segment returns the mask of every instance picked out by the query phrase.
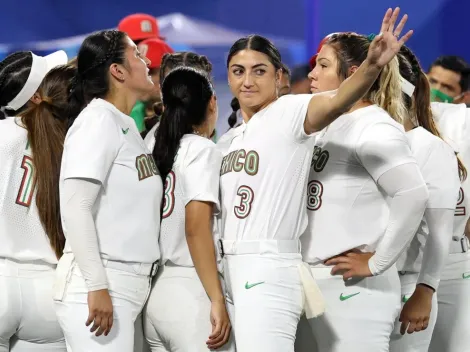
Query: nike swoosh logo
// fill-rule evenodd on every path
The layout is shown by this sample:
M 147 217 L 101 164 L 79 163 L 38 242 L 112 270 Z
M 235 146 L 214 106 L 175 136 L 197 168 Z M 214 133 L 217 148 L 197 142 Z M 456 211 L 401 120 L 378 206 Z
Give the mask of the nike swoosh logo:
M 127 134 L 129 130 L 129 128 L 125 129 L 122 129 L 123 134 Z
M 251 289 L 251 288 L 262 284 L 265 282 L 259 282 L 251 284 L 250 284 L 247 282 L 246 281 L 245 288 L 246 289 Z
M 470 273 L 463 273 L 462 276 L 463 279 L 469 279 L 470 277 Z
M 361 293 L 359 292 L 355 293 L 349 295 L 345 295 L 345 297 L 341 292 L 340 298 L 339 296 L 340 301 L 344 301 L 349 299 Z
M 406 297 L 406 295 L 403 295 L 402 300 L 403 303 L 406 303 L 409 299 L 411 297 Z

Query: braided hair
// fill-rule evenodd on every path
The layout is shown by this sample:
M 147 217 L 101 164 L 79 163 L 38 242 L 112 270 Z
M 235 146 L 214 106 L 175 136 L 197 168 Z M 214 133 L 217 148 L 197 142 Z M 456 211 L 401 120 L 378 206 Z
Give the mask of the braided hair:
M 406 109 L 409 113 L 409 115 L 414 124 L 422 127 L 437 137 L 442 138 L 435 123 L 431 107 L 430 92 L 430 87 L 429 82 L 415 54 L 407 46 L 402 46 L 398 56 L 399 61 L 400 75 L 416 87 L 415 88 L 412 98 L 403 93 L 404 100 Z M 458 159 L 459 175 L 462 181 L 466 179 L 467 173 L 466 169 L 460 159 Z
M 164 79 L 165 79 L 169 72 L 178 67 L 184 66 L 193 68 L 203 72 L 210 78 L 212 71 L 212 65 L 206 56 L 197 54 L 192 52 L 178 52 L 176 53 L 167 53 L 163 56 L 160 68 L 160 89 L 162 89 Z M 161 100 L 152 105 L 155 115 L 145 120 L 146 128 L 148 132 L 159 120 L 163 113 L 163 104 Z M 145 137 L 146 133 L 141 134 Z
M 197 54 L 192 52 L 179 52 L 177 53 L 168 53 L 163 56 L 161 65 L 160 70 L 160 87 L 162 90 L 163 81 L 170 71 L 180 66 L 185 66 L 194 68 L 205 72 L 209 77 L 212 72 L 212 65 L 206 56 Z
M 0 107 L 4 108 L 11 101 L 18 95 L 26 83 L 30 73 L 33 59 L 31 52 L 25 51 L 20 51 L 9 55 L 4 60 L 0 62 Z M 25 106 L 15 111 L 7 109 L 6 108 L 5 113 L 10 116 L 15 116 L 26 107 Z M 0 111 L 0 119 L 5 119 L 5 114 Z
M 73 80 L 70 92 L 70 103 L 83 107 L 94 98 L 104 98 L 109 91 L 110 87 L 109 74 L 109 66 L 114 63 L 125 65 L 126 61 L 125 53 L 126 47 L 125 39 L 126 33 L 115 30 L 106 30 L 92 34 L 86 38 L 80 48 L 77 58 L 77 74 Z

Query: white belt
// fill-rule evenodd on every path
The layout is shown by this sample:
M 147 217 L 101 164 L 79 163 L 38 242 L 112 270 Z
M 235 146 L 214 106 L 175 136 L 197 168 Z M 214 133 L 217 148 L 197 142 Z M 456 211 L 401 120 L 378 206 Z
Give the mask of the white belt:
M 156 275 L 158 268 L 158 262 L 150 263 L 152 264 L 146 263 L 136 263 L 124 262 L 114 261 L 103 259 L 102 262 L 104 267 L 112 269 L 131 273 L 144 276 L 150 276 L 152 277 Z
M 466 235 L 463 238 L 455 240 L 454 239 L 452 240 L 450 245 L 449 252 L 450 254 L 465 253 L 469 251 L 469 241 Z
M 301 253 L 301 246 L 299 240 L 265 240 L 239 241 L 219 240 L 219 249 L 222 256 L 227 255 L 278 253 Z M 319 316 L 323 314 L 325 310 L 325 302 L 322 294 L 315 280 L 307 263 L 301 262 L 298 266 L 300 278 L 304 293 L 304 309 L 307 319 L 311 319 Z
M 300 253 L 300 240 L 245 240 L 241 241 L 223 240 L 219 240 L 219 249 L 222 256 L 226 255 L 249 254 L 279 253 Z

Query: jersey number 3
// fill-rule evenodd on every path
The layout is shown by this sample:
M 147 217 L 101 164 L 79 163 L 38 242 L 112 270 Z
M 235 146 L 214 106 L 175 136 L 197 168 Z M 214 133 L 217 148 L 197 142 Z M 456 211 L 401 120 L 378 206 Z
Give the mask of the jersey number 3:
M 249 186 L 243 185 L 238 188 L 237 195 L 241 197 L 239 205 L 234 207 L 234 211 L 235 215 L 236 216 L 240 219 L 244 219 L 245 218 L 250 214 L 253 200 L 254 200 L 254 192 Z
M 22 180 L 18 194 L 16 200 L 16 204 L 26 207 L 30 207 L 35 187 L 35 170 L 32 158 L 28 156 L 24 156 L 22 162 L 21 167 L 24 171 Z
M 175 204 L 175 195 L 174 195 L 176 179 L 175 175 L 173 171 L 170 171 L 166 178 L 165 183 L 163 206 L 163 210 L 162 217 L 163 219 L 168 217 L 172 214 Z
M 321 182 L 316 180 L 315 180 L 308 182 L 307 193 L 307 209 L 313 211 L 320 209 L 322 204 L 323 186 Z

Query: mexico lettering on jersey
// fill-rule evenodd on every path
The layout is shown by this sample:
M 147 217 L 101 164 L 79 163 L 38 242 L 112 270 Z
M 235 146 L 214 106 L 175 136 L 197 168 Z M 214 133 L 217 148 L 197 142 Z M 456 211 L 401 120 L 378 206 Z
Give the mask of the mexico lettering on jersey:
M 309 263 L 315 264 L 353 248 L 373 250 L 387 227 L 389 210 L 386 197 L 377 184 L 378 179 L 386 172 L 400 165 L 414 162 L 403 127 L 397 123 L 383 110 L 373 105 L 353 111 L 340 117 L 320 133 L 315 142 L 306 193 L 306 207 L 308 211 L 308 226 L 306 231 L 301 237 L 303 258 Z
M 320 181 L 316 180 L 312 180 L 308 182 L 307 189 L 307 209 L 311 211 L 315 211 L 319 209 L 322 205 L 323 185 Z M 311 162 L 311 169 L 317 172 L 321 172 L 325 168 L 329 158 L 329 152 L 326 150 L 322 150 L 322 148 L 318 146 L 315 146 Z
M 138 173 L 139 181 L 141 181 L 152 176 L 154 176 L 158 175 L 158 172 L 156 164 L 152 155 L 150 154 L 143 154 L 136 157 L 136 166 Z
M 254 176 L 258 173 L 259 167 L 259 155 L 254 149 L 247 152 L 243 149 L 239 149 L 231 152 L 223 158 L 220 173 L 221 176 L 231 172 L 240 172 L 244 171 L 248 176 Z M 240 204 L 234 207 L 234 213 L 237 218 L 242 219 L 246 218 L 250 214 L 251 208 L 254 198 L 254 192 L 252 188 L 247 185 L 240 185 L 237 191 L 237 194 L 240 198 Z
M 312 95 L 288 95 L 280 98 L 251 117 L 248 122 L 236 128 L 223 145 L 218 145 L 224 156 L 220 170 L 221 225 L 223 238 L 227 240 L 297 240 L 304 231 L 307 221 L 307 211 L 305 207 L 308 170 L 310 165 L 314 139 L 305 133 L 304 124 Z

